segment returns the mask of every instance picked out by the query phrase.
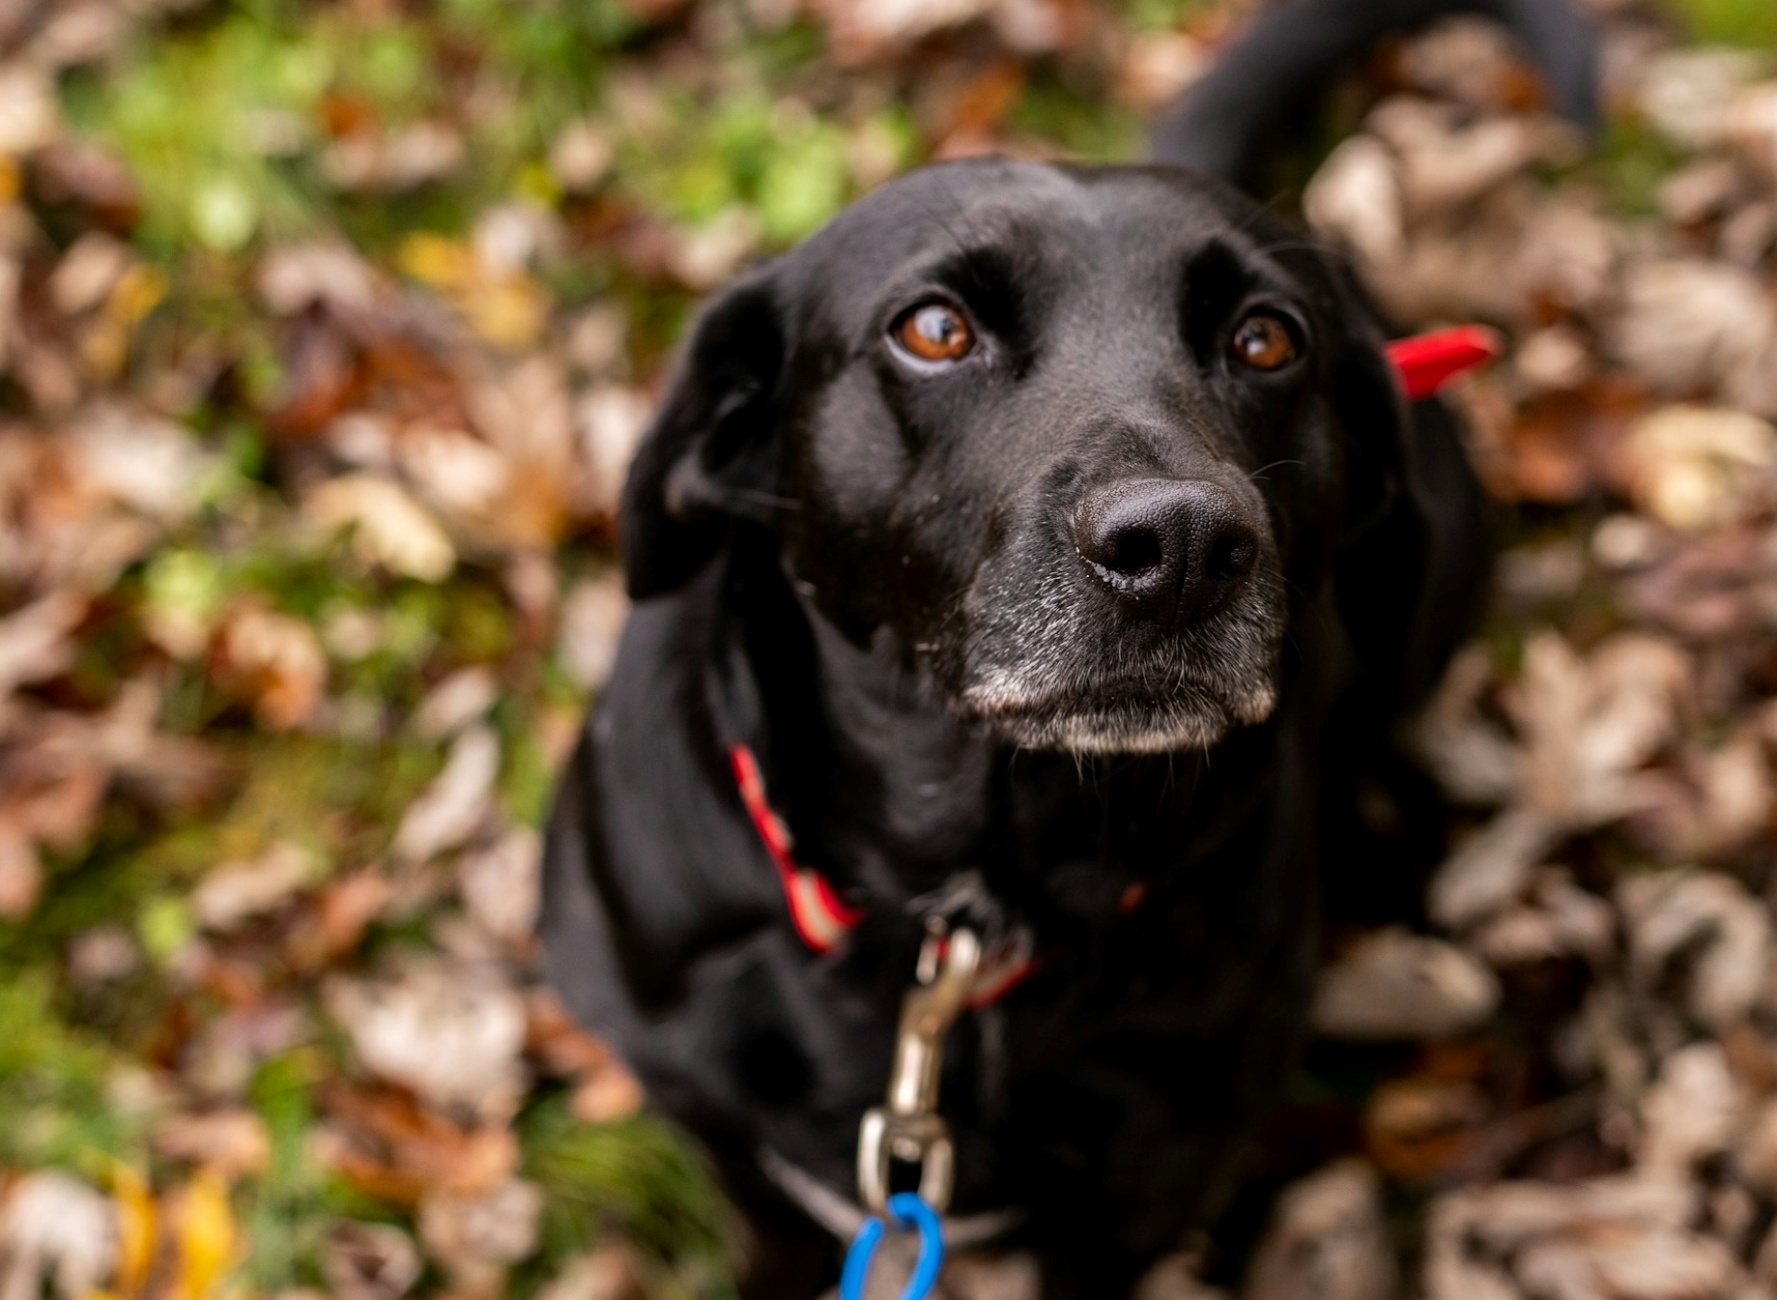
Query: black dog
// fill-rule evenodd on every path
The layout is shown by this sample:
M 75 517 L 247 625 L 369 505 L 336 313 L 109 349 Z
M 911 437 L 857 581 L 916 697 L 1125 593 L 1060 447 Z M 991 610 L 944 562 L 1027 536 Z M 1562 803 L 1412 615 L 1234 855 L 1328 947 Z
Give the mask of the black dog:
M 653 1103 L 704 1137 L 760 1237 L 748 1293 L 797 1300 L 833 1282 L 838 1249 L 804 1212 L 850 1195 L 860 1113 L 883 1098 L 896 1020 L 930 916 L 967 917 L 1007 959 L 952 1035 L 942 1106 L 957 1135 L 957 1213 L 1016 1210 L 1010 1238 L 1041 1256 L 1046 1297 L 1115 1297 L 1215 1207 L 1243 1138 L 1275 1093 L 1295 1052 L 1314 962 L 1323 799 L 1432 683 L 1466 627 L 1487 567 L 1479 495 L 1446 415 L 1434 404 L 1405 407 L 1368 308 L 1332 260 L 1228 187 L 1170 167 L 1068 167 L 977 160 L 919 171 L 860 201 L 801 248 L 741 280 L 706 310 L 624 493 L 623 542 L 634 608 L 612 678 L 562 784 L 548 840 L 544 933 L 550 978 L 579 1017 L 611 1038 L 643 1077 Z

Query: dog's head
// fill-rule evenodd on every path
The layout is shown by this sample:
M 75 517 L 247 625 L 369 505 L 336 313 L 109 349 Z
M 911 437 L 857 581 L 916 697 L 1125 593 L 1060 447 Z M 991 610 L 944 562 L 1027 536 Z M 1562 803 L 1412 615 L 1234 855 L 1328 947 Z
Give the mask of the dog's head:
M 890 654 L 934 683 L 956 710 L 1017 744 L 1089 752 L 1151 752 L 1214 744 L 1230 727 L 1262 721 L 1277 704 L 1280 650 L 1294 602 L 1318 585 L 1341 541 L 1385 506 L 1406 450 L 1403 410 L 1367 310 L 1325 255 L 1229 189 L 1184 172 L 1138 167 L 1075 168 L 981 160 L 918 171 L 860 201 L 800 248 L 742 280 L 707 308 L 625 489 L 623 533 L 631 594 L 641 599 L 685 583 L 736 526 L 770 529 L 802 598 L 853 642 Z

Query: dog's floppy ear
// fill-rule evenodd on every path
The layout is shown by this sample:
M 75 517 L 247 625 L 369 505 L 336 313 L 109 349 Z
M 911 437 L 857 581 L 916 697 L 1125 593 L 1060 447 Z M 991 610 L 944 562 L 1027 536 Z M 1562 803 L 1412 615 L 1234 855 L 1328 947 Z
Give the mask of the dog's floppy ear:
M 630 598 L 640 599 L 682 586 L 714 554 L 735 519 L 771 523 L 775 515 L 777 398 L 786 349 L 784 324 L 774 268 L 768 265 L 741 280 L 704 308 L 659 411 L 636 454 L 621 497 L 620 536 Z
M 1384 353 L 1381 333 L 1360 322 L 1334 375 L 1334 405 L 1346 437 L 1345 484 L 1342 536 L 1349 541 L 1369 531 L 1403 504 L 1402 495 L 1411 493 L 1414 481 L 1410 410 L 1392 365 Z
M 1414 708 L 1435 687 L 1439 673 L 1478 619 L 1480 596 L 1485 590 L 1490 547 L 1478 482 L 1468 465 L 1454 413 L 1438 398 L 1409 402 L 1384 351 L 1381 334 L 1364 322 L 1351 342 L 1335 381 L 1335 402 L 1346 433 L 1346 513 L 1334 565 L 1340 608 L 1377 708 Z

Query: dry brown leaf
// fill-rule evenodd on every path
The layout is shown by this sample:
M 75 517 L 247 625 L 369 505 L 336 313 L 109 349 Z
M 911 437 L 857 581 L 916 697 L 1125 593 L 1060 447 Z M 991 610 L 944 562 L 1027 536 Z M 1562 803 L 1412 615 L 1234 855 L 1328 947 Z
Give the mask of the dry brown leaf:
M 490 846 L 464 855 L 457 864 L 459 888 L 470 917 L 488 934 L 508 944 L 522 945 L 531 938 L 542 903 L 542 841 L 537 832 L 527 827 L 517 827 Z
M 1718 527 L 1739 518 L 1760 501 L 1760 488 L 1768 489 L 1771 469 L 1777 462 L 1777 431 L 1767 421 L 1741 411 L 1674 405 L 1643 418 L 1630 429 L 1619 450 L 1619 472 L 1629 492 L 1643 510 L 1667 526 L 1680 531 Z
M 43 680 L 65 671 L 72 661 L 74 650 L 72 634 L 86 614 L 89 602 L 72 591 L 62 590 L 50 594 L 0 619 L 0 700 L 21 685 Z
M 525 1035 L 525 1008 L 522 996 L 497 969 L 488 965 L 453 964 L 439 958 L 415 955 L 402 960 L 388 979 L 377 981 L 333 977 L 322 989 L 328 1010 L 350 1036 L 359 1062 L 372 1073 L 410 1088 L 435 1105 L 486 1120 L 510 1117 L 522 1096 L 525 1079 L 521 1056 Z
M 1531 880 L 1534 868 L 1561 838 L 1562 824 L 1538 808 L 1513 806 L 1458 843 L 1454 852 L 1439 868 L 1430 885 L 1427 908 L 1433 920 L 1445 928 L 1460 929 L 1491 916 L 1517 900 Z
M 403 193 L 449 177 L 461 169 L 468 155 L 461 133 L 442 122 L 419 122 L 389 134 L 362 130 L 332 144 L 321 159 L 322 172 L 329 183 L 340 190 Z
M 1718 1028 L 1746 1015 L 1770 993 L 1772 924 L 1769 909 L 1730 877 L 1715 873 L 1678 870 L 1629 876 L 1619 884 L 1617 899 L 1628 941 L 1631 977 L 1638 988 L 1651 992 L 1676 975 L 1682 975 L 1688 1009 L 1702 1021 Z
M 1750 1099 L 1742 1085 L 1733 1076 L 1722 1048 L 1714 1042 L 1701 1042 L 1684 1047 L 1666 1059 L 1641 1104 L 1642 1134 L 1636 1151 L 1639 1167 L 1647 1177 L 1683 1180 L 1697 1161 L 1724 1152 L 1741 1127 Z
M 339 243 L 292 244 L 267 251 L 258 268 L 257 287 L 267 306 L 278 316 L 293 316 L 314 307 L 321 307 L 347 320 L 374 309 L 379 287 L 377 273 L 351 246 Z
M 218 931 L 232 929 L 247 920 L 277 910 L 316 880 L 320 865 L 308 851 L 298 845 L 282 840 L 251 861 L 224 863 L 211 870 L 192 893 L 190 903 L 193 915 L 204 928 Z
M 1364 1118 L 1365 1150 L 1382 1171 L 1398 1179 L 1417 1180 L 1446 1177 L 1472 1159 L 1481 1127 L 1492 1115 L 1486 1096 L 1470 1081 L 1425 1075 L 1384 1083 L 1371 1094 Z
M 485 665 L 472 665 L 454 671 L 430 689 L 411 719 L 410 728 L 421 739 L 433 742 L 444 741 L 484 717 L 498 699 L 501 687 L 499 679 L 492 669 Z
M 632 389 L 610 384 L 593 387 L 578 402 L 574 415 L 580 438 L 584 480 L 579 490 L 580 510 L 589 518 L 610 520 L 615 518 L 619 494 L 630 462 L 652 417 L 653 404 L 644 394 Z
M 557 657 L 570 676 L 586 690 L 596 690 L 603 686 L 615 661 L 618 643 L 630 607 L 620 576 L 614 572 L 577 583 L 563 600 L 556 649 Z
M 1292 1185 L 1280 1197 L 1272 1225 L 1256 1252 L 1242 1300 L 1293 1300 L 1311 1295 L 1319 1300 L 1389 1300 L 1396 1292 L 1395 1266 L 1383 1220 L 1380 1183 L 1372 1169 L 1361 1161 L 1343 1161 Z
M 1672 736 L 1690 689 L 1690 661 L 1678 648 L 1660 639 L 1635 633 L 1620 633 L 1602 643 L 1583 661 L 1554 633 L 1539 633 L 1526 646 L 1523 677 L 1504 699 L 1526 743 L 1522 760 L 1523 788 L 1528 805 L 1570 827 L 1589 826 L 1624 815 L 1639 802 L 1633 775 Z
M 624 1244 L 602 1246 L 588 1254 L 577 1256 L 567 1262 L 560 1273 L 539 1292 L 537 1300 L 648 1300 L 640 1263 L 633 1250 Z
M 456 551 L 449 537 L 430 512 L 395 481 L 375 474 L 357 474 L 328 479 L 317 486 L 304 501 L 304 512 L 325 531 L 351 530 L 353 547 L 363 562 L 427 582 L 442 582 L 456 565 Z
M 61 1172 L 41 1171 L 28 1174 L 9 1188 L 0 1202 L 0 1300 L 36 1300 L 46 1287 L 62 1300 L 85 1300 L 108 1281 L 117 1265 L 119 1245 L 117 1216 L 110 1200 L 86 1184 Z
M 307 623 L 253 604 L 242 604 L 227 614 L 219 631 L 214 652 L 215 671 L 220 679 L 252 700 L 261 719 L 270 727 L 282 729 L 294 728 L 310 718 L 320 701 L 327 677 L 327 661 L 318 639 Z
M 416 1205 L 426 1193 L 442 1189 L 476 1196 L 512 1177 L 519 1167 L 520 1153 L 515 1134 L 504 1121 L 488 1127 L 464 1127 L 423 1106 L 411 1091 L 391 1088 L 349 1088 L 333 1086 L 323 1094 L 330 1121 L 317 1132 L 317 1151 L 323 1162 L 369 1193 L 405 1205 Z
M 1137 1285 L 1131 1300 L 1229 1300 L 1228 1293 L 1205 1284 L 1197 1277 L 1202 1263 L 1195 1252 L 1183 1251 L 1166 1257 L 1153 1266 Z
M 1567 873 L 1553 868 L 1537 872 L 1526 903 L 1494 915 L 1470 938 L 1470 946 L 1492 965 L 1503 967 L 1575 955 L 1599 966 L 1609 959 L 1616 933 L 1616 921 L 1610 906 L 1597 896 L 1575 886 Z
M 331 1292 L 340 1300 L 397 1300 L 411 1289 L 423 1270 L 423 1261 L 411 1238 L 397 1226 L 341 1220 L 332 1226 L 322 1253 L 322 1270 Z
M 1449 1037 L 1475 1027 L 1494 1013 L 1501 992 L 1493 972 L 1464 951 L 1441 941 L 1390 928 L 1363 937 L 1323 971 L 1314 998 L 1310 1019 L 1317 1033 L 1336 1039 L 1375 1040 Z
M 1686 1229 L 1700 1197 L 1685 1183 L 1613 1177 L 1575 1185 L 1508 1181 L 1450 1193 L 1435 1202 L 1431 1212 L 1424 1280 L 1429 1300 L 1521 1300 L 1531 1289 L 1519 1270 L 1526 1266 L 1536 1271 L 1537 1285 L 1591 1284 L 1598 1276 L 1586 1248 L 1593 1245 L 1613 1258 L 1613 1247 L 1644 1240 L 1682 1255 L 1696 1247 L 1707 1255 L 1719 1245 L 1691 1236 Z M 1641 1293 L 1597 1289 L 1542 1292 L 1566 1300 L 1701 1300 L 1702 1294 L 1682 1291 Z
M 492 810 L 491 796 L 500 766 L 500 745 L 491 728 L 478 724 L 463 730 L 452 744 L 444 768 L 404 814 L 392 845 L 397 858 L 420 863 L 446 850 L 462 845 L 477 831 Z
M 354 872 L 327 884 L 316 896 L 313 912 L 293 926 L 287 949 L 292 964 L 304 971 L 321 968 L 355 948 L 372 922 L 384 911 L 394 897 L 395 887 L 384 872 L 371 868 Z
M 536 1185 L 517 1179 L 510 1179 L 475 1196 L 444 1191 L 428 1194 L 420 1203 L 418 1219 L 419 1234 L 429 1254 L 446 1269 L 457 1295 L 493 1297 L 501 1293 L 508 1267 L 526 1258 L 536 1249 L 544 1196 Z
M 227 1109 L 200 1114 L 179 1116 L 163 1122 L 154 1133 L 155 1149 L 166 1157 L 214 1169 L 224 1178 L 231 1181 L 261 1173 L 268 1167 L 271 1155 L 270 1137 L 264 1122 L 256 1113 L 243 1109 Z
M 1739 268 L 1702 259 L 1664 258 L 1632 263 L 1623 278 L 1621 310 L 1605 322 L 1606 346 L 1611 355 L 1650 387 L 1675 398 L 1717 397 L 1730 405 L 1744 405 L 1762 413 L 1769 409 L 1768 367 L 1777 343 L 1777 303 L 1757 276 Z

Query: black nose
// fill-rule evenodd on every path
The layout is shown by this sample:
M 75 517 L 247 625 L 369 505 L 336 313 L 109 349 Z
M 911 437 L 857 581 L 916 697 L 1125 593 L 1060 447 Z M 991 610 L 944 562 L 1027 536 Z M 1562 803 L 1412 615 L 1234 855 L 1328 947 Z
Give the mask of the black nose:
M 1231 493 L 1207 481 L 1145 478 L 1117 481 L 1089 492 L 1076 511 L 1071 527 L 1077 551 L 1095 576 L 1143 616 L 1166 622 L 1202 618 L 1225 604 L 1246 581 L 1258 561 L 1260 539 L 1244 508 Z

